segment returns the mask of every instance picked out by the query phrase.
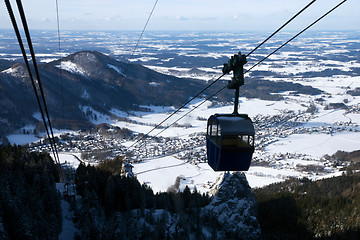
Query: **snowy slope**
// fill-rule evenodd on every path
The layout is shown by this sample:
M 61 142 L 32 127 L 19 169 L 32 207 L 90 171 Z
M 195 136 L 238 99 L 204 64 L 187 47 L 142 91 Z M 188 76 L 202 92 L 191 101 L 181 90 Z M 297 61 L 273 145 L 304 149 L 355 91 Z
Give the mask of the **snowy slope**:
M 257 78 L 274 82 L 291 82 L 314 87 L 324 91 L 318 95 L 299 94 L 293 91 L 285 91 L 278 93 L 283 99 L 276 101 L 267 101 L 256 98 L 250 99 L 240 98 L 240 112 L 248 114 L 256 123 L 256 149 L 252 165 L 246 175 L 251 187 L 259 187 L 291 177 L 308 177 L 314 179 L 341 174 L 339 170 L 342 166 L 335 166 L 322 158 L 326 154 L 332 154 L 338 150 L 351 151 L 360 149 L 359 137 L 360 113 L 360 96 L 349 94 L 360 87 L 358 48 L 360 41 L 358 32 L 339 32 L 333 33 L 313 32 L 296 39 L 279 52 L 244 76 L 246 81 L 251 78 Z M 220 75 L 222 64 L 240 48 L 244 52 L 248 52 L 269 34 L 255 33 L 167 33 L 149 33 L 143 45 L 134 56 L 132 62 L 143 63 L 154 70 L 176 76 L 197 78 L 203 80 L 213 80 Z M 162 149 L 162 145 L 149 139 L 147 143 L 133 150 L 136 160 L 147 159 L 141 163 L 134 164 L 134 171 L 140 181 L 149 183 L 157 191 L 166 191 L 175 181 L 181 175 L 180 186 L 181 190 L 186 185 L 204 192 L 208 191 L 220 173 L 213 172 L 203 161 L 193 161 L 194 156 L 189 153 L 204 153 L 205 148 L 201 140 L 206 129 L 206 118 L 215 113 L 231 113 L 234 108 L 230 105 L 217 105 L 211 101 L 207 101 L 187 116 L 180 120 L 178 124 L 161 133 L 162 129 L 155 130 L 149 135 L 161 137 L 169 143 L 169 138 L 182 139 L 177 143 L 179 148 L 193 136 L 201 141 L 187 143 L 194 145 L 195 149 L 167 155 L 169 149 Z M 147 133 L 158 123 L 167 117 L 177 108 L 157 106 L 141 106 L 151 110 L 146 112 L 123 112 L 114 108 L 109 112 L 120 118 L 103 115 L 82 104 L 84 112 L 89 109 L 97 114 L 97 120 L 90 115 L 89 120 L 95 123 L 105 122 L 132 130 L 136 134 Z M 265 56 L 281 42 L 294 34 L 284 32 L 278 39 L 268 43 L 249 57 L 249 61 L 245 67 L 248 68 Z M 120 58 L 131 54 L 125 36 L 115 36 L 125 41 L 123 43 L 105 42 L 97 44 L 108 49 L 111 53 Z M 168 126 L 200 103 L 204 99 L 197 99 L 163 124 Z M 65 61 L 64 66 L 67 72 L 82 74 L 79 65 L 71 65 Z M 120 65 L 109 64 L 104 66 L 118 75 L 124 74 Z M 10 136 L 12 144 L 26 139 L 24 135 Z M 153 89 L 158 88 L 156 80 L 152 79 L 146 84 Z M 156 146 L 161 154 L 149 156 L 149 151 Z M 84 99 L 93 96 L 90 92 L 80 91 Z M 121 145 L 127 147 L 135 143 L 135 138 Z M 344 104 L 346 108 L 331 108 L 332 104 Z M 312 166 L 323 169 L 319 172 L 308 170 Z M 114 33 L 101 33 L 115 39 Z M 313 112 L 306 112 L 313 106 Z M 230 79 L 231 75 L 227 75 L 225 79 Z M 127 121 L 118 120 L 127 117 Z M 219 83 L 220 87 L 227 83 Z M 93 32 L 95 40 L 97 34 Z M 8 57 L 15 57 L 9 53 Z

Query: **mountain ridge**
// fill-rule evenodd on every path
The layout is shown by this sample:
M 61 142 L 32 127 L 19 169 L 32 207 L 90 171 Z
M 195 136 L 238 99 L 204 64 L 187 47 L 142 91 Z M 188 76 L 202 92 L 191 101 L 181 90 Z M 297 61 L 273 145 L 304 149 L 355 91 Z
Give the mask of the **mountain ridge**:
M 206 81 L 186 78 L 180 78 L 160 73 L 147 68 L 142 65 L 122 62 L 97 51 L 81 51 L 57 60 L 39 65 L 39 70 L 51 118 L 55 128 L 77 130 L 91 128 L 93 125 L 85 109 L 91 109 L 102 114 L 113 116 L 110 109 L 118 109 L 126 112 L 136 110 L 144 110 L 142 106 L 154 105 L 161 106 L 180 106 L 207 86 Z M 0 105 L 3 110 L 0 114 L 0 138 L 26 125 L 35 125 L 38 132 L 44 131 L 42 124 L 34 115 L 39 112 L 27 71 L 24 64 L 3 60 L 1 64 L 0 81 Z M 266 100 L 279 100 L 283 98 L 279 93 L 285 90 L 293 91 L 313 95 L 321 93 L 321 91 L 311 87 L 289 82 L 272 82 L 251 76 L 242 90 L 242 96 L 250 98 L 258 98 Z M 232 91 L 223 91 L 217 95 L 216 102 L 231 102 L 233 95 Z M 201 97 L 211 96 L 218 88 L 215 86 L 204 93 Z M 10 68 L 5 68 L 12 64 Z
M 158 73 L 140 65 L 120 62 L 96 51 L 82 51 L 52 62 L 39 65 L 39 70 L 50 114 L 56 128 L 63 128 L 78 129 L 91 127 L 91 122 L 82 110 L 81 106 L 88 106 L 103 114 L 111 115 L 110 110 L 114 108 L 124 111 L 139 110 L 141 105 L 152 105 L 177 106 L 188 100 L 190 96 L 194 95 L 204 87 L 205 83 L 199 80 L 183 79 Z M 32 116 L 39 111 L 25 66 L 21 63 L 16 63 L 11 67 L 0 72 L 0 105 L 4 111 L 0 114 L 0 124 L 2 128 L 0 136 L 3 136 L 27 124 L 37 124 L 38 120 Z M 11 64 L 7 62 L 4 66 Z M 121 71 L 127 70 L 125 74 Z

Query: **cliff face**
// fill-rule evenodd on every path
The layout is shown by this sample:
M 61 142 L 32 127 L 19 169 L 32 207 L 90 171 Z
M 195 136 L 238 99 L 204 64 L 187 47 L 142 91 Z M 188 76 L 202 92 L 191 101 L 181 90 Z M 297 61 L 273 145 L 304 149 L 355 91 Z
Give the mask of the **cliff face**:
M 234 174 L 226 173 L 220 176 L 213 189 L 213 198 L 209 205 L 205 206 L 203 214 L 206 216 L 216 219 L 220 227 L 217 233 L 217 237 L 224 239 L 261 239 L 261 231 L 259 223 L 257 219 L 257 202 L 248 183 L 245 175 L 236 171 Z

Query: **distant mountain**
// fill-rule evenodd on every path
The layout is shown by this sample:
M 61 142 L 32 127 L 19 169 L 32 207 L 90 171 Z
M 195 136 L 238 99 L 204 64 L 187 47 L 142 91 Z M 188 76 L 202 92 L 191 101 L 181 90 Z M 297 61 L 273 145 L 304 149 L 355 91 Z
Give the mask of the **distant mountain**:
M 1 72 L 0 73 L 0 138 L 5 135 L 27 124 L 32 123 L 36 124 L 36 119 L 33 119 L 32 114 L 38 111 L 36 105 L 34 94 L 32 91 L 31 86 L 28 82 L 27 76 L 24 65 L 17 63 L 10 68 Z
M 9 68 L 13 65 L 16 64 L 14 63 L 16 62 L 7 60 L 1 59 L 0 60 L 0 72 Z
M 205 87 L 207 83 L 203 81 L 176 77 L 162 74 L 149 69 L 141 65 L 121 62 L 96 51 L 83 51 L 75 53 L 56 61 L 39 65 L 40 74 L 53 124 L 55 128 L 78 129 L 89 129 L 92 125 L 90 119 L 95 111 L 101 114 L 113 115 L 109 111 L 114 108 L 125 111 L 138 110 L 144 105 L 179 106 L 183 104 Z M 38 125 L 37 130 L 43 131 L 38 112 L 38 108 L 26 67 L 23 63 L 17 63 L 5 60 L 0 60 L 0 142 L 2 137 L 28 124 Z M 278 100 L 282 98 L 278 93 L 284 91 L 292 91 L 307 94 L 320 94 L 321 90 L 289 82 L 273 82 L 255 78 L 247 78 L 247 83 L 242 89 L 242 96 L 270 100 Z M 230 102 L 233 96 L 233 91 L 224 91 L 217 95 L 216 101 Z M 219 85 L 223 86 L 227 82 L 222 82 L 207 91 L 202 97 L 210 95 L 219 89 Z M 195 67 L 192 71 L 198 71 Z
M 108 114 L 113 107 L 124 111 L 139 109 L 139 105 L 150 105 L 179 106 L 202 89 L 206 84 L 199 80 L 183 79 L 158 73 L 140 65 L 120 62 L 98 52 L 83 51 L 68 56 L 60 60 L 40 65 L 39 70 L 50 113 L 53 119 L 55 127 L 75 129 L 87 128 L 91 125 L 82 106 L 88 106 L 101 113 Z M 39 121 L 32 115 L 39 112 L 28 74 L 24 65 L 20 63 L 13 64 L 9 69 L 5 67 L 10 65 L 10 61 L 3 61 L 1 66 L 5 69 L 0 74 L 0 106 L 2 110 L 0 114 L 0 136 L 30 123 L 35 124 Z
M 42 72 L 49 82 L 52 81 L 55 87 L 56 83 L 49 78 L 55 75 L 58 83 L 63 73 L 63 88 L 70 92 L 74 96 L 80 97 L 79 101 L 86 104 L 87 102 L 99 109 L 107 110 L 112 107 L 116 107 L 123 110 L 130 109 L 135 109 L 140 105 L 147 105 L 151 104 L 168 106 L 173 105 L 179 105 L 188 99 L 189 96 L 195 95 L 205 84 L 199 80 L 181 79 L 161 74 L 137 64 L 130 64 L 121 62 L 98 52 L 92 52 L 86 51 L 76 53 L 60 60 L 49 63 L 42 66 Z M 60 63 L 64 71 L 60 72 Z

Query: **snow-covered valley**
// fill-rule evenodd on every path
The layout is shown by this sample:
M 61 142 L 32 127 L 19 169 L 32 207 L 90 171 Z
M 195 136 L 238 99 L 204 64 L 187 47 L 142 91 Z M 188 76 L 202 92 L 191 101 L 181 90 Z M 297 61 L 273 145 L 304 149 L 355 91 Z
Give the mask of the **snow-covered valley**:
M 359 94 L 360 84 L 358 50 L 360 43 L 358 32 L 350 33 L 312 33 L 292 43 L 280 53 L 273 56 L 245 76 L 245 80 L 255 78 L 272 82 L 293 82 L 319 89 L 323 92 L 317 95 L 303 94 L 285 90 L 279 93 L 271 93 L 279 96 L 279 100 L 262 100 L 258 98 L 240 97 L 240 112 L 248 114 L 253 120 L 256 131 L 255 139 L 256 147 L 252 164 L 246 175 L 251 187 L 260 187 L 293 177 L 316 179 L 340 175 L 347 163 L 341 163 L 328 160 L 324 155 L 332 155 L 338 150 L 349 151 L 360 150 L 360 98 Z M 139 140 L 142 135 L 147 133 L 176 109 L 175 107 L 152 106 L 141 106 L 149 110 L 144 112 L 112 110 L 112 116 L 102 114 L 87 106 L 80 106 L 84 112 L 91 111 L 88 119 L 95 124 L 106 123 L 112 126 L 131 130 L 135 134 L 130 138 L 119 138 L 114 135 L 63 130 L 56 130 L 56 135 L 60 137 L 59 147 L 61 160 L 78 164 L 78 160 L 70 154 L 75 154 L 82 160 L 96 164 L 96 155 L 90 156 L 94 152 L 104 152 L 110 157 L 127 153 L 134 166 L 133 171 L 140 181 L 148 184 L 156 191 L 165 191 L 180 178 L 180 190 L 187 185 L 202 192 L 208 192 L 220 173 L 214 172 L 206 163 L 205 137 L 206 119 L 214 113 L 231 113 L 233 108 L 232 103 L 224 103 L 211 99 L 207 101 L 199 98 L 195 100 L 163 124 L 165 127 L 182 117 L 173 127 L 156 129 L 147 137 Z M 151 69 L 175 76 L 211 80 L 221 75 L 221 66 L 228 58 L 239 50 L 249 51 L 261 40 L 263 35 L 249 34 L 240 38 L 236 33 L 212 34 L 199 33 L 178 35 L 174 33 L 166 35 L 153 33 L 140 44 L 138 52 L 128 61 L 144 64 Z M 8 137 L 10 143 L 30 144 L 30 149 L 37 151 L 49 150 L 48 146 L 35 142 L 40 140 L 31 134 L 35 126 L 26 126 Z M 105 47 L 107 53 L 120 59 L 126 58 L 130 51 L 125 43 L 101 41 L 99 49 Z M 265 56 L 278 42 L 289 37 L 292 33 L 286 33 L 249 58 L 248 68 Z M 70 38 L 64 42 L 64 51 L 72 51 Z M 72 72 L 81 73 L 75 66 L 64 62 Z M 11 53 L 3 53 L 4 58 L 15 58 Z M 56 56 L 42 55 L 44 63 L 47 58 Z M 214 87 L 219 88 L 227 83 L 220 83 Z M 159 44 L 150 45 L 156 38 Z M 229 80 L 231 76 L 227 75 L 223 78 Z M 158 84 L 148 83 L 155 88 Z M 127 74 L 119 70 L 119 75 Z
M 254 154 L 252 166 L 246 174 L 251 187 L 260 187 L 292 177 L 316 179 L 338 175 L 342 173 L 341 168 L 345 166 L 338 163 L 330 162 L 324 158 L 324 154 L 333 155 L 337 150 L 348 151 L 358 150 L 360 146 L 359 133 L 359 98 L 341 94 L 333 96 L 320 103 L 306 96 L 292 97 L 282 101 L 269 101 L 241 98 L 240 111 L 248 114 L 253 119 L 256 129 L 256 150 Z M 83 151 L 90 152 L 99 149 L 106 149 L 121 154 L 128 151 L 132 155 L 131 159 L 135 161 L 133 170 L 139 181 L 149 184 L 156 191 L 165 191 L 176 182 L 176 178 L 180 177 L 180 188 L 182 189 L 187 185 L 192 188 L 196 187 L 200 192 L 208 192 L 220 173 L 214 172 L 206 163 L 206 154 L 204 133 L 206 129 L 206 120 L 211 114 L 232 112 L 232 106 L 211 107 L 211 102 L 207 102 L 179 121 L 177 127 L 171 127 L 165 131 L 161 128 L 152 132 L 149 137 L 143 139 L 131 148 L 138 138 L 130 140 L 108 138 L 97 135 L 79 137 L 83 134 L 76 132 L 67 133 L 73 136 L 72 147 L 66 141 L 58 147 L 62 150 L 69 153 L 77 153 L 80 158 Z M 129 114 L 113 110 L 120 116 L 124 116 L 133 121 L 127 122 L 112 120 L 108 121 L 111 125 L 132 130 L 138 135 L 147 133 L 154 127 L 154 123 L 162 122 L 174 109 L 152 107 L 152 112 L 134 112 Z M 352 99 L 347 102 L 348 109 L 323 109 L 332 101 L 345 98 Z M 181 111 L 166 122 L 165 127 L 182 116 L 200 102 L 196 102 L 188 108 Z M 305 112 L 311 104 L 315 105 L 317 110 L 313 113 Z M 16 138 L 8 137 L 11 141 L 16 142 Z M 102 115 L 100 119 L 111 119 Z

